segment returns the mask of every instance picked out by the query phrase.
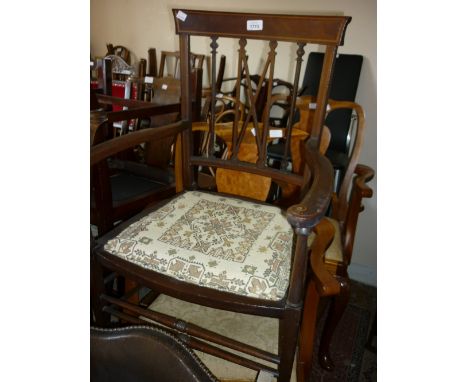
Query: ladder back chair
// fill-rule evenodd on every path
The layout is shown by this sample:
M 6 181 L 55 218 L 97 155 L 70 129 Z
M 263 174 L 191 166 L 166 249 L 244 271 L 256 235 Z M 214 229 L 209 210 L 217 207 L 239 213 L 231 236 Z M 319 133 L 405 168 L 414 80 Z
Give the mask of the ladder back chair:
M 180 78 L 180 51 L 161 51 L 160 64 L 158 75 L 158 77 L 162 77 L 166 76 L 169 77 Z M 190 53 L 190 59 L 191 67 L 194 69 L 198 69 L 202 70 L 205 56 L 201 54 Z
M 93 249 L 92 268 L 94 292 L 92 304 L 98 326 L 110 325 L 110 315 L 131 324 L 141 324 L 149 320 L 167 327 L 192 348 L 253 369 L 270 373 L 281 382 L 289 381 L 297 346 L 313 346 L 297 340 L 302 316 L 308 257 L 307 240 L 312 229 L 323 217 L 329 204 L 333 185 L 333 169 L 329 161 L 319 152 L 319 147 L 333 66 L 338 47 L 343 44 L 345 31 L 351 18 L 343 16 L 315 16 L 217 12 L 174 9 L 173 14 L 180 45 L 181 121 L 170 125 L 146 129 L 91 147 L 91 166 L 98 164 L 107 157 L 145 140 L 180 135 L 180 144 L 176 150 L 175 174 L 182 182 L 177 184 L 178 195 L 143 211 L 101 238 Z M 241 67 L 245 68 L 247 91 L 251 104 L 256 104 L 249 81 L 250 69 L 246 59 L 250 39 L 263 40 L 267 55 L 260 79 L 268 78 L 265 108 L 270 109 L 275 66 L 284 61 L 276 59 L 278 43 L 296 43 L 296 54 L 285 58 L 296 65 L 292 102 L 296 98 L 305 44 L 324 44 L 326 51 L 316 109 L 310 135 L 305 145 L 305 170 L 303 174 L 295 174 L 285 168 L 276 169 L 268 167 L 266 150 L 269 137 L 268 113 L 259 116 L 252 107 L 241 122 L 237 114 L 231 124 L 231 154 L 220 158 L 213 155 L 216 130 L 215 115 L 215 83 L 212 84 L 208 150 L 202 155 L 195 155 L 192 136 L 193 120 L 190 101 L 193 88 L 190 84 L 190 41 L 192 36 L 205 36 L 211 47 L 212 79 L 217 75 L 218 42 L 238 41 L 238 88 L 241 80 Z M 132 280 L 153 292 L 209 307 L 257 316 L 271 317 L 279 320 L 278 353 L 239 342 L 226 336 L 162 313 L 147 309 L 146 295 L 135 304 L 128 301 L 141 292 L 135 289 L 118 298 L 106 294 L 106 274 L 109 270 Z M 301 201 L 283 210 L 276 206 L 251 199 L 219 193 L 197 190 L 196 173 L 199 167 L 220 168 L 248 173 L 298 185 L 303 193 Z M 244 140 L 252 136 L 258 158 L 252 162 L 242 161 L 238 155 Z M 283 132 L 289 139 L 292 127 L 290 122 Z M 254 360 L 230 351 L 226 348 L 251 356 Z

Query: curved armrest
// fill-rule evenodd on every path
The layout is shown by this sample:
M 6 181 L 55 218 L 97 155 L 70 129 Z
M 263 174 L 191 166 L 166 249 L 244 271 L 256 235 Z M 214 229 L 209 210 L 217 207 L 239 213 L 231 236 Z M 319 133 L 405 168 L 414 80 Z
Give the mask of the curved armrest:
M 145 164 L 133 161 L 123 160 L 116 158 L 112 158 L 108 163 L 110 169 L 115 169 L 123 171 L 128 171 L 136 175 L 141 176 L 145 178 L 160 182 L 162 181 L 168 183 L 174 182 L 174 176 L 173 171 L 168 168 L 167 169 L 155 166 L 150 167 Z
M 351 190 L 351 194 L 343 229 L 344 231 L 344 235 L 343 252 L 346 264 L 350 264 L 352 253 L 357 223 L 359 214 L 362 210 L 361 202 L 363 197 L 369 198 L 373 196 L 373 191 L 366 183 L 372 179 L 374 175 L 374 170 L 366 165 L 358 164 L 355 169 L 356 177 Z
M 318 223 L 325 213 L 328 207 L 332 192 L 333 186 L 333 168 L 329 160 L 315 149 L 312 149 L 309 141 L 305 148 L 305 159 L 307 164 L 311 170 L 313 178 L 313 182 L 309 190 L 301 202 L 288 208 L 287 213 L 287 218 L 290 224 L 296 228 L 311 228 Z
M 108 105 L 123 106 L 131 108 L 154 107 L 156 105 L 146 101 L 128 99 L 102 94 L 98 94 L 96 97 L 99 104 L 104 105 Z
M 190 128 L 190 123 L 180 121 L 174 124 L 144 129 L 112 139 L 91 147 L 91 154 L 90 165 L 92 166 L 109 157 L 120 152 L 133 147 L 141 143 L 156 139 L 158 139 L 176 135 L 186 129 Z
M 340 284 L 325 267 L 324 258 L 325 252 L 334 238 L 335 230 L 329 220 L 323 219 L 313 229 L 316 235 L 310 249 L 310 263 L 316 283 L 318 288 L 317 292 L 322 296 L 337 295 L 340 291 Z

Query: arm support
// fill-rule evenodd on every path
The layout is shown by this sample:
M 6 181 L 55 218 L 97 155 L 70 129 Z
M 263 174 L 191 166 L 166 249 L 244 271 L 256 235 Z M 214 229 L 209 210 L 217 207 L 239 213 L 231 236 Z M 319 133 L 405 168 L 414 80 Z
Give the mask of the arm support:
M 310 229 L 318 223 L 325 213 L 328 207 L 332 192 L 333 184 L 333 168 L 329 160 L 315 149 L 311 149 L 310 145 L 306 144 L 305 150 L 305 154 L 306 163 L 310 169 L 313 177 L 312 184 L 301 203 L 291 206 L 287 211 L 287 218 L 290 224 L 296 228 L 306 228 Z
M 310 249 L 310 264 L 313 272 L 313 276 L 316 282 L 317 290 L 320 296 L 330 296 L 340 293 L 340 284 L 330 273 L 325 267 L 324 257 L 327 249 L 334 238 L 335 230 L 329 220 L 323 219 L 313 229 L 316 235 Z

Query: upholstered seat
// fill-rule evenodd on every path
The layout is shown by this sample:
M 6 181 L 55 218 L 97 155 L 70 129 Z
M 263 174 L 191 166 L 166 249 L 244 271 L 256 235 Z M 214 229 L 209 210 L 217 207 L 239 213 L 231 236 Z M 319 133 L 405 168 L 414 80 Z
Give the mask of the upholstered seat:
M 106 251 L 142 267 L 197 285 L 242 295 L 276 301 L 283 298 L 289 284 L 293 232 L 285 216 L 279 208 L 220 195 L 191 191 L 182 194 L 131 224 L 103 245 Z

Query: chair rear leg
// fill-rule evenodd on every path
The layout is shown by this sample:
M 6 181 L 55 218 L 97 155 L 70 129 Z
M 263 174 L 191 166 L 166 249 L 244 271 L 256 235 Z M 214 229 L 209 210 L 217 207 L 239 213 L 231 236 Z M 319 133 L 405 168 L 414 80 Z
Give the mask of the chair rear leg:
M 330 344 L 335 330 L 340 320 L 349 301 L 350 289 L 349 279 L 346 277 L 337 277 L 341 287 L 340 294 L 332 298 L 331 303 L 320 343 L 319 350 L 319 362 L 322 368 L 329 371 L 333 370 L 334 364 L 330 355 Z
M 278 341 L 280 362 L 278 369 L 279 375 L 278 377 L 277 382 L 290 382 L 291 374 L 293 365 L 297 342 L 300 321 L 302 309 L 300 308 L 287 310 L 284 317 L 279 322 L 279 343 Z

